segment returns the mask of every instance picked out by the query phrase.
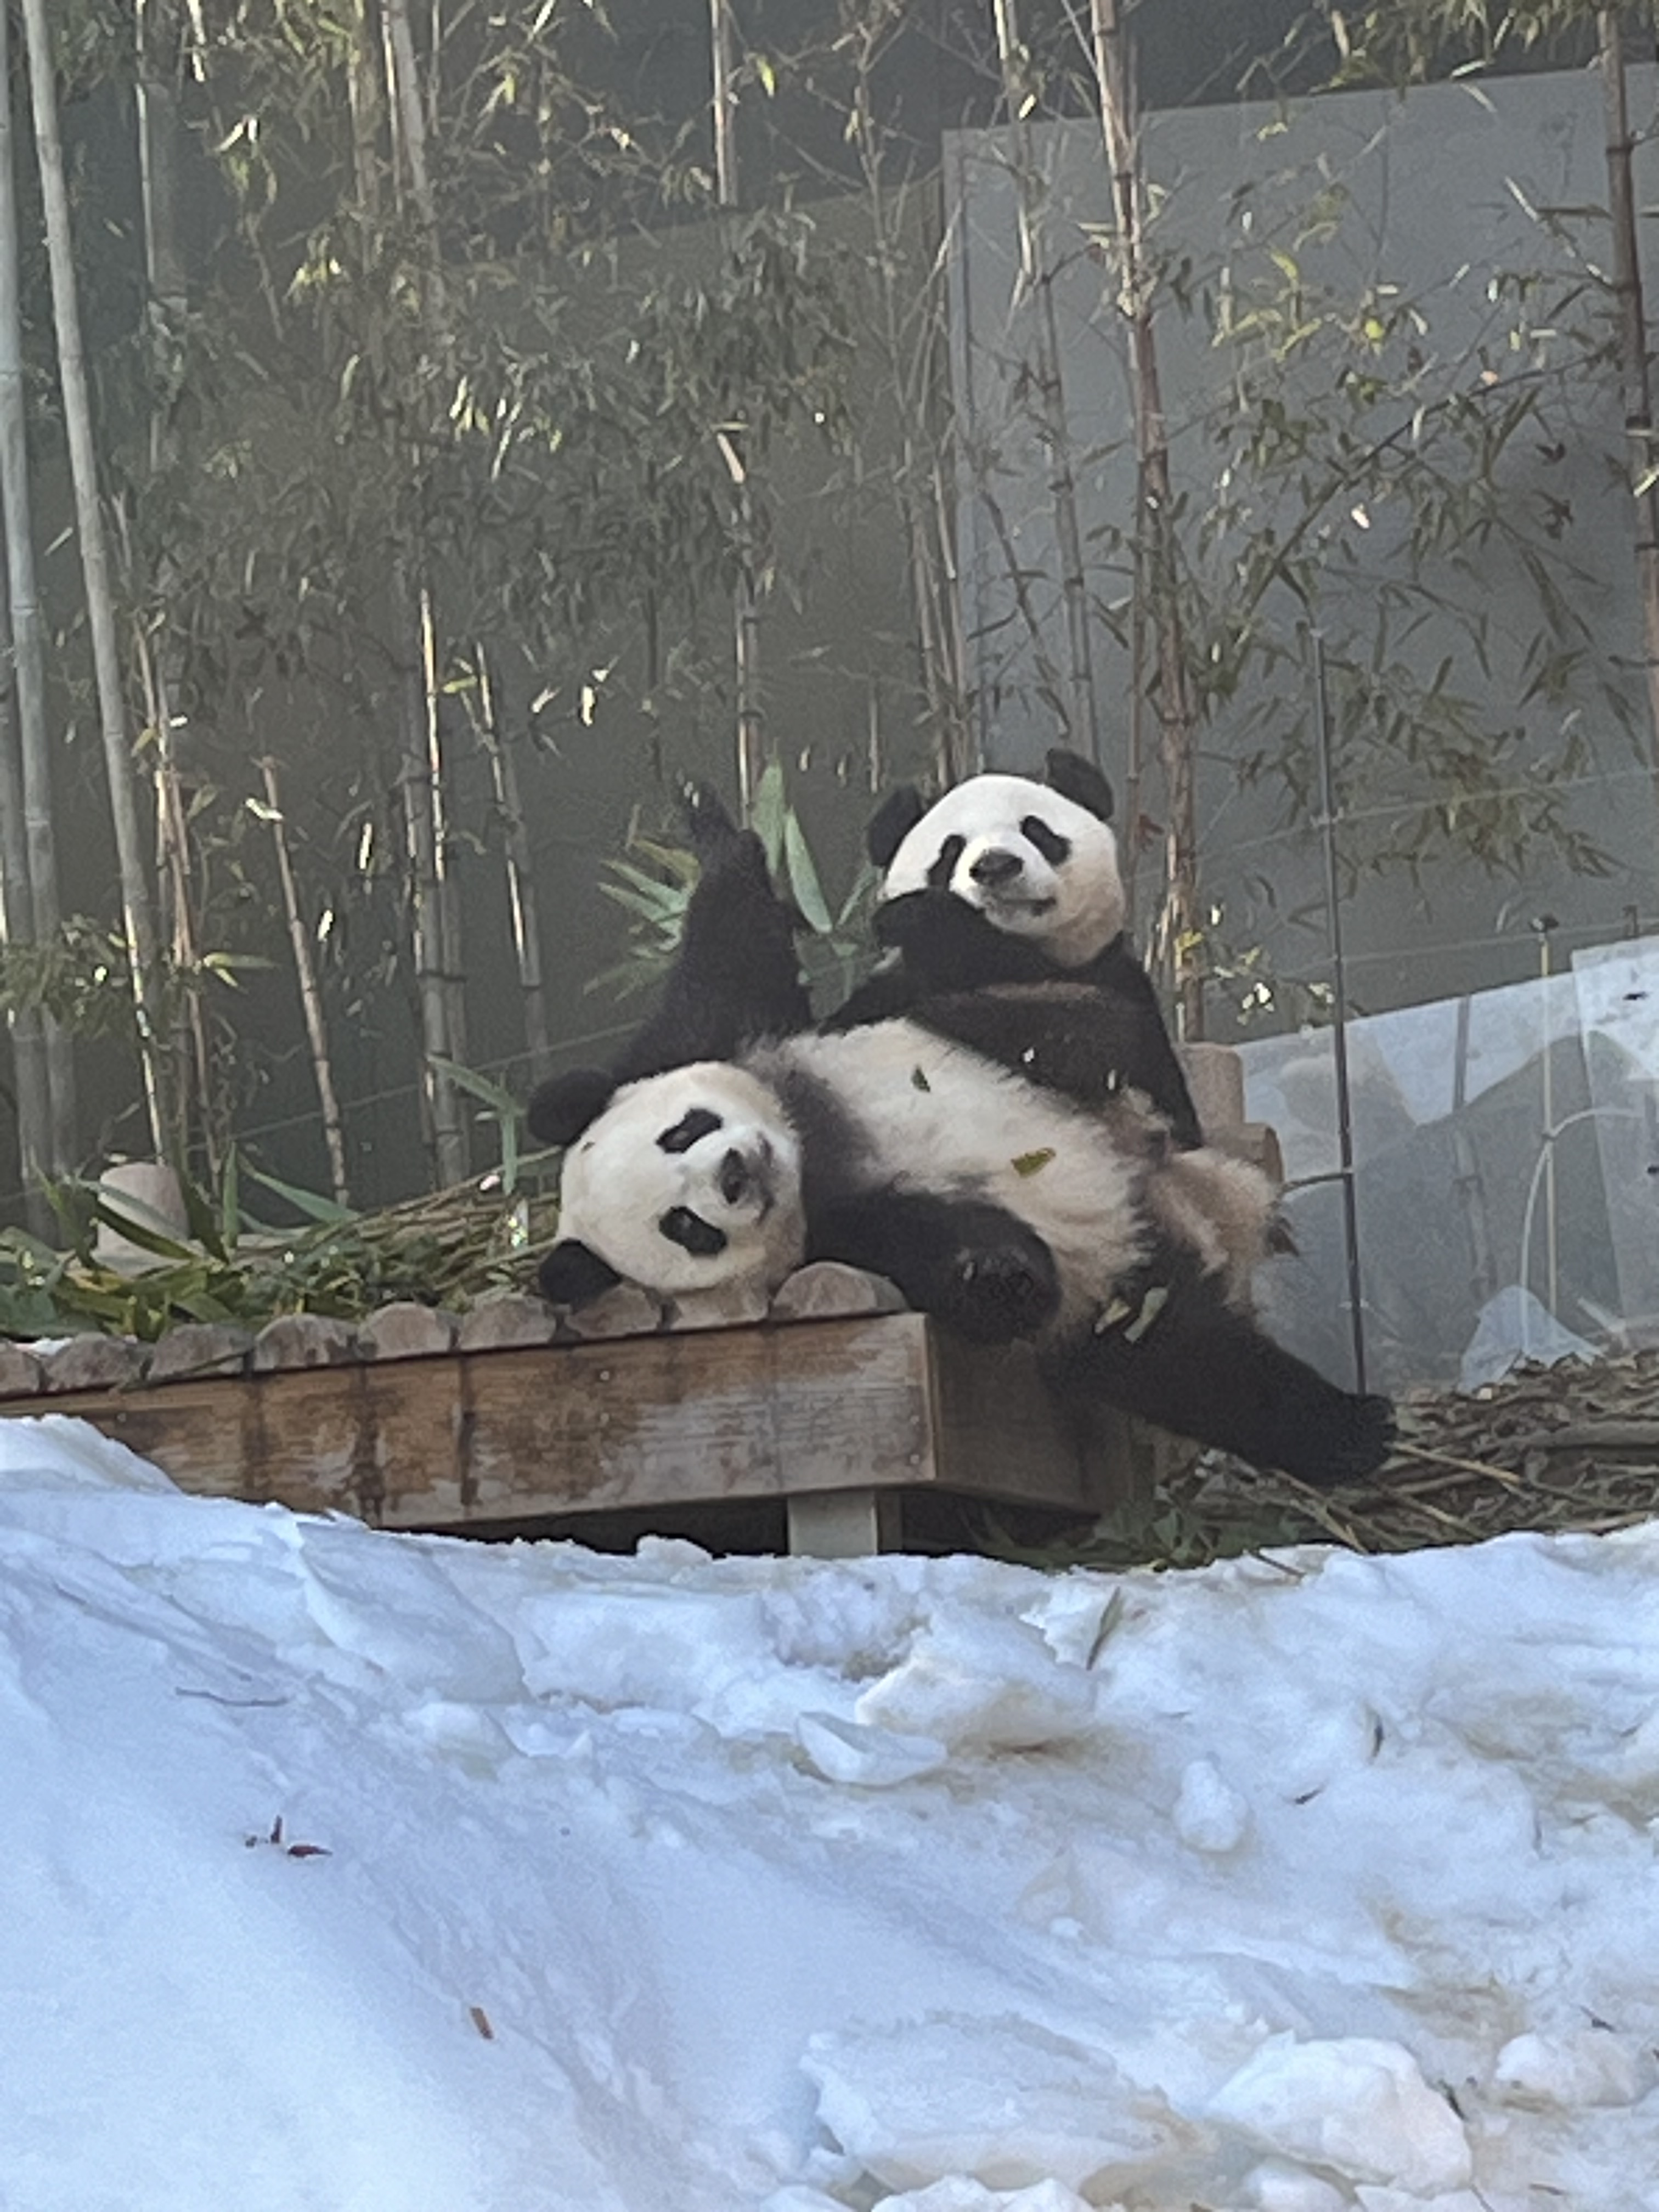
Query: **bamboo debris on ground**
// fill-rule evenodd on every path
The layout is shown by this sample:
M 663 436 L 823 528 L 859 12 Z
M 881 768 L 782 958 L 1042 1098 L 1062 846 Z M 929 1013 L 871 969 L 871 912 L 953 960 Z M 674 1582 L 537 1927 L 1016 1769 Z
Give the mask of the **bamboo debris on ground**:
M 1516 1531 L 1605 1533 L 1651 1518 L 1659 1510 L 1659 1347 L 1600 1359 L 1527 1368 L 1474 1394 L 1451 1391 L 1413 1393 L 1399 1406 L 1401 1436 L 1392 1459 L 1373 1482 L 1334 1492 L 1317 1492 L 1281 1476 L 1255 1473 L 1211 1455 L 1166 1485 L 1161 1507 L 1179 1515 L 1215 1557 L 1256 1547 L 1265 1527 L 1283 1523 L 1277 1542 L 1335 1540 L 1363 1552 L 1383 1553 L 1438 1545 L 1474 1543 Z

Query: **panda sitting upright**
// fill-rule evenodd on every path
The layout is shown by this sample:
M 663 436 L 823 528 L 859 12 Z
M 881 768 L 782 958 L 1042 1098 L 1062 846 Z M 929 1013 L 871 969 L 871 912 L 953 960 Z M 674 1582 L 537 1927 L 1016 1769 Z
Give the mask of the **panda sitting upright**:
M 957 1032 L 984 1020 L 984 994 L 921 1001 L 915 1018 L 888 1018 L 841 1032 L 766 1037 L 742 1010 L 742 975 L 781 977 L 791 919 L 773 894 L 751 833 L 717 839 L 694 896 L 672 997 L 680 1034 L 694 1032 L 702 988 L 752 1038 L 732 1054 L 619 1082 L 615 1074 L 580 1070 L 541 1085 L 530 1103 L 530 1127 L 544 1141 L 565 1146 L 559 1238 L 541 1264 L 540 1286 L 552 1301 L 578 1307 L 625 1279 L 683 1304 L 733 1285 L 769 1292 L 805 1259 L 836 1259 L 889 1276 L 915 1308 L 978 1341 L 1031 1340 L 1060 1395 L 1079 1404 L 1117 1406 L 1184 1435 L 1321 1484 L 1363 1477 L 1385 1457 L 1392 1429 L 1388 1401 L 1344 1392 L 1264 1335 L 1245 1310 L 1242 1287 L 1265 1237 L 1272 1193 L 1256 1171 L 1207 1150 L 1172 1147 L 1164 1124 L 1129 1092 L 1084 1107 L 982 1054 Z M 1102 993 L 1052 982 L 1022 996 L 1019 1033 L 1040 1059 L 1054 1030 L 1066 1052 L 1115 1018 Z
M 1082 757 L 1058 749 L 1047 755 L 1045 783 L 1017 775 L 982 774 L 956 786 L 930 807 L 913 786 L 892 793 L 871 823 L 866 839 L 871 859 L 884 872 L 874 931 L 896 957 L 854 993 L 826 1025 L 838 1030 L 911 1011 L 921 999 L 1061 981 L 1089 989 L 1099 1000 L 1071 1041 L 1050 1023 L 1044 1064 L 1030 1067 L 1033 1079 L 1090 1104 L 1121 1086 L 1139 1091 L 1164 1118 L 1177 1145 L 1189 1148 L 1203 1142 L 1198 1115 L 1152 985 L 1128 939 L 1109 782 Z M 999 1036 L 1006 1020 L 1007 1001 L 988 1018 L 990 1035 Z

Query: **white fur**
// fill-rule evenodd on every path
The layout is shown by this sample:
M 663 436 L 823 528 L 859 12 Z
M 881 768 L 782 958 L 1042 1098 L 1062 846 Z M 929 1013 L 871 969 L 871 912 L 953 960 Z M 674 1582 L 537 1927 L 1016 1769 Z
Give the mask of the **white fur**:
M 1095 957 L 1125 927 L 1126 908 L 1115 837 L 1109 825 L 1087 809 L 1040 782 L 1013 775 L 986 774 L 966 780 L 937 802 L 902 842 L 884 877 L 882 895 L 886 899 L 921 890 L 948 839 L 960 836 L 965 843 L 951 876 L 949 889 L 1006 933 L 1038 942 L 1060 968 L 1075 968 Z M 1020 826 L 1033 815 L 1070 842 L 1072 851 L 1057 868 L 1046 860 Z M 1006 854 L 1019 862 L 1018 872 L 988 884 L 974 876 L 975 864 L 991 853 Z
M 801 1036 L 751 1057 L 763 1074 L 769 1058 L 816 1075 L 860 1121 L 869 1151 L 862 1187 L 971 1195 L 999 1205 L 1035 1230 L 1054 1255 L 1064 1291 L 1063 1320 L 1074 1320 L 1100 1302 L 1142 1256 L 1147 1240 L 1140 1201 L 1141 1161 L 1103 1120 L 963 1048 L 906 1021 L 893 1020 L 839 1034 Z
M 800 1208 L 800 1160 L 796 1139 L 772 1092 L 738 1065 L 706 1061 L 625 1085 L 567 1153 L 562 1171 L 560 1235 L 581 1240 L 625 1279 L 668 1296 L 699 1291 L 732 1282 L 757 1281 L 769 1290 L 800 1262 L 805 1233 Z M 727 1236 L 724 1251 L 709 1256 L 690 1253 L 661 1233 L 661 1217 L 677 1207 L 685 1207 Z M 682 1152 L 665 1152 L 656 1139 L 698 1105 L 720 1115 L 721 1127 Z M 734 1150 L 744 1164 L 744 1189 L 735 1204 L 727 1201 L 719 1183 L 723 1163 Z
M 1064 1293 L 1057 1328 L 1077 1328 L 1103 1310 L 1161 1231 L 1189 1249 L 1237 1296 L 1264 1244 L 1273 1194 L 1256 1171 L 1208 1151 L 1171 1152 L 1160 1124 L 1127 1104 L 1094 1115 L 909 1022 L 894 1020 L 840 1034 L 798 1036 L 750 1052 L 743 1064 L 702 1063 L 625 1086 L 567 1155 L 562 1188 L 561 1235 L 580 1237 L 625 1277 L 667 1297 L 730 1285 L 769 1292 L 805 1256 L 801 1133 L 790 1121 L 779 1087 L 794 1075 L 823 1085 L 858 1134 L 836 1194 L 890 1189 L 978 1198 L 1006 1207 L 1042 1238 L 1055 1259 Z M 727 1233 L 726 1249 L 709 1258 L 690 1255 L 660 1233 L 661 1217 L 683 1205 Z M 698 1105 L 720 1115 L 722 1128 L 680 1153 L 663 1152 L 656 1139 Z M 743 1152 L 764 1206 L 749 1191 L 737 1208 L 727 1206 L 718 1188 L 720 1164 L 733 1146 Z

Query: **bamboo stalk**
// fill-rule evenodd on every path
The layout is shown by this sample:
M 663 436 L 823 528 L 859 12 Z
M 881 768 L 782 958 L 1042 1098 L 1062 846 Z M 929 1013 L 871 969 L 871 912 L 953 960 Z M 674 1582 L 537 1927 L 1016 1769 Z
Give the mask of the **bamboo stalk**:
M 423 546 L 416 523 L 411 546 L 393 554 L 390 587 L 396 620 L 406 640 L 398 697 L 398 788 L 404 822 L 411 948 L 422 1054 L 421 1101 L 437 1181 L 441 1187 L 465 1180 L 470 1167 L 467 1127 L 459 1092 L 442 1063 L 465 1064 L 466 1057 L 460 923 L 453 883 L 449 881 L 434 627 Z M 442 343 L 445 308 L 440 275 L 441 248 L 426 150 L 426 132 L 407 0 L 383 0 L 383 51 L 395 190 L 407 189 L 428 246 L 425 323 Z
M 283 898 L 319 1102 L 333 1196 L 342 1206 L 350 1204 L 343 1124 L 333 1082 L 324 1007 L 309 940 L 300 904 L 274 762 L 268 757 L 259 762 L 276 860 Z
M 1146 253 L 1142 184 L 1133 71 L 1118 0 L 1090 0 L 1094 72 L 1115 210 L 1120 308 L 1128 325 L 1138 475 L 1136 541 L 1147 548 L 1158 672 L 1159 752 L 1164 775 L 1166 806 L 1164 933 L 1169 943 L 1182 1035 L 1188 1042 L 1201 1040 L 1205 1027 L 1202 973 L 1195 955 L 1200 945 L 1195 763 L 1197 718 L 1187 665 L 1179 604 L 1172 484 L 1153 309 L 1153 288 Z
M 28 1226 L 38 1236 L 51 1234 L 51 1210 L 44 1197 L 43 1181 L 50 1173 L 51 1104 L 42 1015 L 40 1007 L 21 1004 L 9 1013 L 19 1154 L 18 1169 Z M 25 947 L 33 942 L 16 710 L 16 686 L 9 658 L 0 660 L 0 943 Z M 0 650 L 9 641 L 4 608 L 0 606 Z
M 51 946 L 58 938 L 61 922 L 46 696 L 43 623 L 35 568 L 23 374 L 9 22 L 0 8 L 0 472 L 19 757 L 15 823 L 23 843 L 22 870 L 9 927 L 11 940 Z M 40 1023 L 47 1092 L 43 1124 L 31 1074 L 20 1101 L 26 1189 L 42 1171 L 62 1176 L 74 1166 L 77 1110 L 73 1040 L 63 1025 L 42 1013 Z
M 1015 138 L 1015 198 L 1020 250 L 1020 289 L 1030 296 L 1036 315 L 1034 326 L 1037 433 L 1048 457 L 1048 489 L 1060 562 L 1060 588 L 1066 635 L 1066 686 L 1060 701 L 1065 743 L 1093 761 L 1099 761 L 1099 734 L 1090 638 L 1090 611 L 1051 261 L 1048 251 L 1045 216 L 1047 186 L 1039 173 L 1032 137 L 1026 118 L 1036 96 L 1029 82 L 1013 0 L 992 0 L 1002 81 Z
M 732 483 L 738 559 L 733 592 L 733 665 L 737 760 L 740 805 L 747 818 L 765 766 L 764 727 L 760 697 L 761 641 L 758 585 L 755 555 L 757 520 L 749 468 L 739 434 L 726 428 L 715 434 Z M 717 206 L 732 212 L 740 205 L 736 127 L 737 102 L 734 25 L 729 0 L 710 0 L 710 35 L 713 77 L 712 118 Z
M 896 220 L 889 216 L 894 198 L 884 177 L 881 132 L 871 87 L 879 38 L 896 17 L 860 24 L 854 53 L 851 118 L 868 201 L 875 251 L 880 339 L 901 426 L 899 461 L 893 479 L 909 570 L 921 687 L 933 730 L 935 773 L 941 789 L 967 776 L 976 764 L 969 715 L 951 502 L 937 499 L 934 481 L 941 441 L 932 418 L 940 380 L 937 356 L 945 330 L 940 285 L 945 263 L 943 237 L 915 310 L 921 318 L 921 337 L 913 348 L 908 343 L 900 286 L 905 264 Z
M 1632 143 L 1628 118 L 1626 70 L 1620 18 L 1616 9 L 1597 9 L 1600 67 L 1603 87 L 1613 289 L 1617 310 L 1629 473 L 1636 507 L 1636 549 L 1650 722 L 1650 757 L 1656 799 L 1659 802 L 1659 449 L 1654 434 L 1648 341 L 1632 165 Z
M 182 658 L 166 613 L 173 600 L 173 563 L 164 550 L 145 586 L 157 614 L 154 628 L 137 625 L 137 655 L 149 724 L 155 811 L 156 870 L 161 924 L 182 988 L 177 994 L 169 1051 L 178 1086 L 181 1138 L 196 1125 L 211 1180 L 216 1182 L 221 1154 L 214 1103 L 216 1085 L 200 996 L 200 951 L 189 811 L 183 793 L 179 726 L 173 708 L 181 689 Z M 178 120 L 175 81 L 179 64 L 181 32 L 177 0 L 137 0 L 137 101 L 144 257 L 153 345 L 178 352 L 177 330 L 188 306 L 184 258 L 179 241 Z M 151 409 L 149 460 L 152 475 L 161 475 L 176 460 L 176 444 L 164 398 Z
M 179 1148 L 173 1088 L 155 1008 L 160 976 L 160 947 L 145 865 L 134 767 L 122 691 L 113 601 L 98 483 L 80 320 L 68 198 L 57 112 L 53 63 L 45 0 L 22 0 L 32 106 L 43 201 L 55 332 L 102 742 L 108 785 L 150 1140 L 158 1158 L 176 1158 Z
M 552 1070 L 552 1047 L 542 970 L 540 928 L 535 890 L 533 860 L 512 748 L 501 731 L 484 645 L 480 641 L 475 649 L 477 682 L 477 708 L 475 726 L 489 764 L 495 800 L 501 824 L 510 920 L 519 975 L 531 1081 L 538 1084 Z
M 411 634 L 404 654 L 397 707 L 398 754 L 397 785 L 403 821 L 411 949 L 422 1051 L 422 1095 L 438 1182 L 445 1186 L 465 1179 L 468 1168 L 465 1133 L 456 1088 L 438 1062 L 459 1059 L 450 1037 L 438 840 L 427 727 L 427 700 L 417 592 L 404 555 L 392 559 L 392 595 Z

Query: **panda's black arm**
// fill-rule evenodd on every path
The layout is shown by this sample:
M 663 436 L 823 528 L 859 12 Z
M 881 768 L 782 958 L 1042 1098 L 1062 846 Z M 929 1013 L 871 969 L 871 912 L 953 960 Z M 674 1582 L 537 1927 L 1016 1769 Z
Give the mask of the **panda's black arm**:
M 723 816 L 702 841 L 704 870 L 687 906 L 682 942 L 657 1009 L 620 1054 L 614 1071 L 619 1083 L 699 1060 L 728 1059 L 756 1038 L 794 1034 L 812 1026 L 810 1000 L 799 976 L 792 914 L 773 889 L 763 846 L 752 831 L 737 831 Z
M 1189 1150 L 1204 1143 L 1203 1133 L 1182 1063 L 1170 1034 L 1153 985 L 1126 935 L 1120 935 L 1079 974 L 1119 1009 L 1121 1025 L 1121 1066 L 1124 1079 L 1151 1098 L 1155 1107 L 1169 1121 L 1178 1146 Z
M 872 927 L 879 943 L 898 951 L 920 996 L 943 991 L 962 991 L 994 984 L 1053 981 L 1057 972 L 1054 963 L 1037 947 L 997 927 L 977 909 L 945 889 L 928 888 L 890 899 L 877 908 Z
M 1271 1340 L 1253 1322 L 1230 1308 L 1214 1279 L 1199 1278 L 1191 1260 L 1165 1255 L 1122 1294 L 1121 1315 L 1071 1346 L 1045 1357 L 1045 1367 L 1060 1394 L 1117 1407 L 1206 1446 L 1227 1450 L 1260 1468 L 1277 1468 L 1316 1487 L 1364 1480 L 1387 1457 L 1394 1433 L 1393 1413 L 1388 1399 L 1345 1391 Z
M 836 1260 L 887 1277 L 911 1305 L 974 1342 L 1002 1343 L 1036 1334 L 1053 1318 L 1060 1305 L 1060 1282 L 1053 1256 L 1045 1243 L 1012 1214 L 984 1201 L 889 1189 L 848 1195 L 808 1209 L 808 1258 Z

